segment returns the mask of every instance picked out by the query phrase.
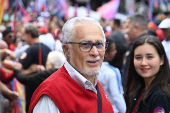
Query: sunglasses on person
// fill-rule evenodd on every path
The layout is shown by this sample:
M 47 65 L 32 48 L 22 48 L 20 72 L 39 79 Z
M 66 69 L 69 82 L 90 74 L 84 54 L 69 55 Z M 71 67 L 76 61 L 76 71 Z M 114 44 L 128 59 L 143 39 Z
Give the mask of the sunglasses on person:
M 13 38 L 14 36 L 13 35 L 9 35 L 8 38 Z

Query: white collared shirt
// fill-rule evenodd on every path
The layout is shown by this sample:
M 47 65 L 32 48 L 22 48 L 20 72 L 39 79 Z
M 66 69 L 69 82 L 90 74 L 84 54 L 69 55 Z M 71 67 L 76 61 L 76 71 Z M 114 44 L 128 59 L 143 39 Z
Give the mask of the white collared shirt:
M 108 98 L 111 103 L 115 113 L 125 113 L 126 111 L 126 104 L 123 96 L 123 92 L 124 94 L 121 80 L 121 75 L 119 69 L 114 67 L 107 62 L 103 62 L 101 67 L 100 72 L 101 73 L 99 77 L 98 78 L 98 79 L 102 85 L 103 88 Z
M 169 47 L 170 43 L 170 39 L 169 41 L 163 40 L 162 42 L 162 46 L 163 45 L 168 59 L 170 65 L 170 45 Z
M 58 108 L 55 104 L 51 99 L 50 97 L 46 95 L 42 95 L 35 107 L 34 106 L 33 113 L 60 113 L 60 112 Z M 71 77 L 72 78 L 82 86 L 83 88 L 88 89 L 94 91 L 97 95 L 97 91 L 91 82 L 89 81 L 84 77 L 77 71 L 66 61 L 64 65 L 66 69 Z M 97 83 L 97 77 L 100 75 L 96 75 L 95 80 L 95 87 Z

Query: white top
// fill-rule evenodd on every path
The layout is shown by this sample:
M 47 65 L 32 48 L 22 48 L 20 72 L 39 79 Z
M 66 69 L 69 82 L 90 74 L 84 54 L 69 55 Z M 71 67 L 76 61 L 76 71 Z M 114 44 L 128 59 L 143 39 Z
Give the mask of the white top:
M 62 44 L 60 41 L 60 40 L 57 39 L 55 42 L 55 50 L 63 53 Z
M 30 47 L 28 44 L 26 44 L 23 46 L 22 47 L 22 42 L 21 41 L 17 44 L 19 45 L 15 48 L 14 52 L 17 58 L 19 59 L 22 54 Z
M 0 33 L 0 40 L 2 40 L 3 36 L 1 32 Z
M 125 113 L 126 109 L 126 105 L 123 95 L 123 89 L 121 81 L 121 75 L 119 69 L 112 66 L 107 62 L 103 62 L 100 70 L 100 77 L 99 75 L 98 79 L 102 85 L 103 88 L 108 98 L 111 103 L 115 113 Z
M 56 49 L 55 48 L 55 41 L 53 35 L 50 33 L 46 33 L 48 34 L 43 34 L 39 36 L 39 41 L 48 47 L 52 50 Z
M 163 45 L 168 59 L 170 65 L 170 39 L 169 41 L 163 40 L 162 42 L 162 46 Z
M 60 112 L 58 108 L 52 100 L 46 95 L 45 95 L 41 96 L 41 97 L 36 105 L 33 110 L 33 113 L 60 113 Z M 94 91 L 97 95 L 97 91 L 91 82 L 89 81 L 78 72 L 66 61 L 64 65 L 66 69 L 71 77 L 72 78 L 82 86 L 83 88 L 88 89 Z M 95 87 L 97 83 L 97 77 L 100 75 L 96 75 L 95 82 Z

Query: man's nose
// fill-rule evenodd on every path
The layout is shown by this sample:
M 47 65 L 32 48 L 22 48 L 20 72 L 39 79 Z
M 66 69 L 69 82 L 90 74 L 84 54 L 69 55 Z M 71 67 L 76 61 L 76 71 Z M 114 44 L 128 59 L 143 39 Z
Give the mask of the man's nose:
M 90 52 L 90 55 L 97 56 L 99 55 L 98 48 L 97 50 L 96 46 L 93 46 Z

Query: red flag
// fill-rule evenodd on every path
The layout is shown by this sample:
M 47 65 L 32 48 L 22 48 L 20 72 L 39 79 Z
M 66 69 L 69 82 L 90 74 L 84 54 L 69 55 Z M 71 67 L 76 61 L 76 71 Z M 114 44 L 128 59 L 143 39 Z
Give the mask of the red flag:
M 19 6 L 18 3 L 17 3 L 14 14 L 13 29 L 14 34 L 16 31 L 16 22 L 17 10 Z

